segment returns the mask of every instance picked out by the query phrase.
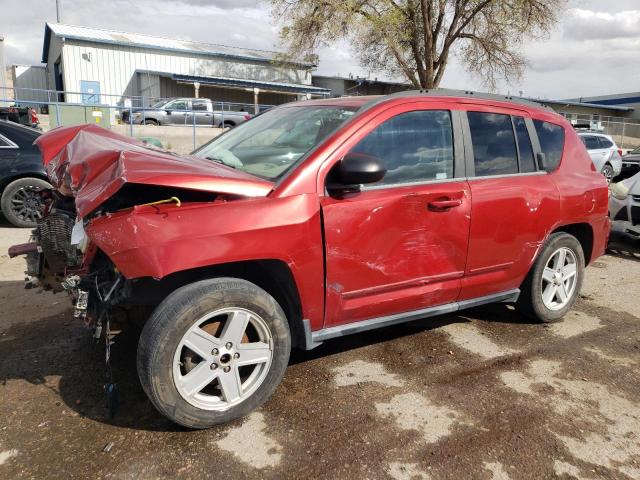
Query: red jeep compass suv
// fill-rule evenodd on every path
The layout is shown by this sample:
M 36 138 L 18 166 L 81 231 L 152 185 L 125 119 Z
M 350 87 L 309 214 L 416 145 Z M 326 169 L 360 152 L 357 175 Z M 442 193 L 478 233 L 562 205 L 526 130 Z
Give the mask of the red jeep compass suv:
M 109 335 L 112 323 L 147 316 L 139 341 L 137 366 L 142 386 L 159 411 L 181 425 L 200 429 L 242 416 L 258 407 L 273 393 L 284 374 L 292 347 L 311 349 L 325 340 L 493 302 L 511 302 L 524 314 L 544 322 L 559 320 L 574 305 L 583 281 L 585 266 L 604 252 L 609 232 L 607 182 L 594 168 L 587 151 L 569 123 L 560 116 L 533 103 L 467 92 L 436 91 L 298 102 L 277 107 L 222 135 L 185 157 L 147 148 L 133 140 L 94 126 L 58 128 L 37 139 L 53 189 L 42 193 L 47 209 L 34 232 L 34 243 L 12 247 L 11 254 L 27 254 L 28 272 L 43 288 L 69 292 L 75 304 L 75 316 Z

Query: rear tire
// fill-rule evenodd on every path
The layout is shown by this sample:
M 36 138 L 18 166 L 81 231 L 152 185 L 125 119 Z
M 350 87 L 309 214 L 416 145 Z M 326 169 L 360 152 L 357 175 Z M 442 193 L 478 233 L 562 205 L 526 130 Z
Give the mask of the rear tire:
M 579 294 L 583 282 L 585 263 L 584 254 L 580 242 L 573 236 L 563 232 L 559 232 L 551 235 L 546 242 L 535 261 L 521 288 L 521 293 L 515 307 L 525 315 L 535 320 L 546 323 L 558 321 L 572 308 Z
M 605 164 L 605 165 L 602 169 L 601 173 L 602 173 L 609 184 L 610 184 L 612 180 L 614 175 L 614 171 L 612 166 L 609 164 Z
M 42 210 L 44 206 L 37 192 L 44 189 L 49 189 L 53 187 L 47 182 L 41 179 L 37 178 L 26 177 L 15 180 L 6 186 L 0 199 L 0 209 L 7 220 L 16 227 L 34 227 L 36 224 L 36 220 L 42 216 Z
M 272 394 L 282 379 L 288 363 L 291 346 L 289 326 L 284 312 L 272 296 L 254 284 L 238 278 L 218 278 L 196 282 L 177 289 L 158 306 L 144 327 L 139 340 L 137 366 L 142 387 L 154 405 L 161 413 L 174 422 L 190 428 L 206 428 L 245 416 L 263 404 Z
M 146 119 L 143 121 L 143 125 L 155 126 L 159 126 L 160 124 L 157 120 L 153 119 Z

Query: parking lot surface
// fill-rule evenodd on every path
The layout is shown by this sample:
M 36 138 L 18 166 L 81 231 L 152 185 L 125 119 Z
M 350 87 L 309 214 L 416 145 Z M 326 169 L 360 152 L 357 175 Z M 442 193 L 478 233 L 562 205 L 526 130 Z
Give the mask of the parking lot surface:
M 138 385 L 135 363 L 136 332 L 125 333 L 113 347 L 113 375 L 119 386 L 119 409 L 115 418 L 109 419 L 103 387 L 106 380 L 103 346 L 92 342 L 90 331 L 73 321 L 66 296 L 23 290 L 24 259 L 7 259 L 7 246 L 26 241 L 29 232 L 0 225 L 0 478 L 159 478 L 220 477 L 224 478 L 515 479 L 543 478 L 640 479 L 640 245 L 616 239 L 609 253 L 588 268 L 581 298 L 562 324 L 544 325 L 531 323 L 506 306 L 496 305 L 330 341 L 310 352 L 294 352 L 285 378 L 273 397 L 258 411 L 239 421 L 205 431 L 189 431 L 175 426 L 157 414 Z

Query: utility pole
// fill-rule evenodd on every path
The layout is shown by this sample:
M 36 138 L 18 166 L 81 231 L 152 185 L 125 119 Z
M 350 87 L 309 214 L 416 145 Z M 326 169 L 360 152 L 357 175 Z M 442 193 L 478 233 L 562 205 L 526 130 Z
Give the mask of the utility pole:
M 60 23 L 61 21 L 61 4 L 62 0 L 56 0 L 56 18 L 57 23 Z

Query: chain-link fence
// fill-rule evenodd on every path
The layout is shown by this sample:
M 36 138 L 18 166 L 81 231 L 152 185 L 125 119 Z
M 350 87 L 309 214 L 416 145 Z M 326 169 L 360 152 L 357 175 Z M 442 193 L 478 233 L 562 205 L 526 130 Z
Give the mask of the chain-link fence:
M 273 106 L 215 101 L 207 98 L 158 98 L 135 96 L 121 96 L 95 93 L 15 88 L 0 88 L 0 118 L 12 115 L 22 123 L 31 123 L 28 109 L 35 109 L 38 123 L 37 128 L 46 131 L 56 127 L 92 123 L 121 134 L 131 136 L 178 153 L 189 153 L 229 128 L 236 126 L 251 118 L 257 112 L 263 111 Z
M 632 149 L 640 146 L 640 119 L 596 115 L 561 112 L 575 127 L 589 128 L 612 136 L 617 145 L 624 150 Z
M 217 101 L 205 98 L 193 99 L 164 98 L 102 94 L 89 91 L 81 92 L 12 88 L 0 88 L 0 118 L 9 105 L 34 108 L 38 113 L 39 127 L 44 131 L 60 126 L 94 123 L 124 135 L 132 136 L 179 153 L 188 153 L 221 133 L 227 128 L 233 127 L 252 117 L 255 113 L 264 111 L 272 106 Z M 586 127 L 611 135 L 621 149 L 626 150 L 640 146 L 640 119 L 560 112 L 576 127 Z M 22 111 L 20 116 L 23 120 L 29 116 Z

